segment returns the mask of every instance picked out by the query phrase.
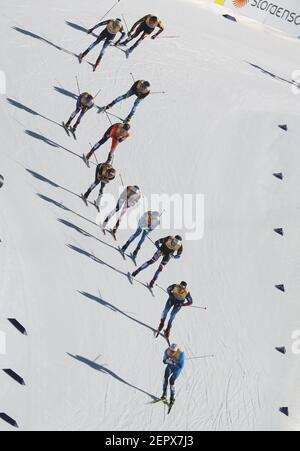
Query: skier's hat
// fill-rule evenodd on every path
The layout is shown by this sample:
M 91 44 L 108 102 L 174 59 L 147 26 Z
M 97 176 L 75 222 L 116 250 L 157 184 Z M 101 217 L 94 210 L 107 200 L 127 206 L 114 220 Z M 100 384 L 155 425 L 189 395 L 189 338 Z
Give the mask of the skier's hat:
M 180 287 L 185 288 L 187 288 L 187 282 L 183 281 L 180 283 Z
M 170 345 L 169 350 L 172 352 L 176 353 L 178 350 L 179 349 L 177 344 L 174 343 Z

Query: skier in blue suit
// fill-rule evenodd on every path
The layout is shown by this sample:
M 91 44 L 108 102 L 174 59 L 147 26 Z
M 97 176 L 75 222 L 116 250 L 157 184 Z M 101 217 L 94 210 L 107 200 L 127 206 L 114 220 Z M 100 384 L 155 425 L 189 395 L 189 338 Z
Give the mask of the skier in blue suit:
M 141 235 L 142 235 L 137 247 L 133 253 L 133 257 L 136 258 L 147 236 L 153 231 L 160 225 L 160 213 L 156 212 L 148 211 L 140 218 L 137 230 L 129 239 L 122 248 L 122 252 L 125 253 L 128 247 Z
M 170 393 L 171 391 L 170 403 L 171 407 L 175 401 L 175 382 L 180 375 L 184 367 L 185 361 L 185 357 L 184 352 L 181 351 L 176 344 L 172 344 L 164 353 L 163 362 L 167 367 L 165 371 L 163 387 L 163 393 L 161 399 L 165 402 L 167 402 L 167 389 L 170 382 Z

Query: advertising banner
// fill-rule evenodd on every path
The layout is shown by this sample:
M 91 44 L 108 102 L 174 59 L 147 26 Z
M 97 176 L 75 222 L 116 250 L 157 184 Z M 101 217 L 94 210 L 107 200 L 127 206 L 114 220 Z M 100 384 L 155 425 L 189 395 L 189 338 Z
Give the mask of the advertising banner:
M 269 26 L 280 30 L 293 37 L 300 38 L 300 0 L 215 0 L 215 3 L 222 5 L 230 9 L 239 14 L 245 15 Z

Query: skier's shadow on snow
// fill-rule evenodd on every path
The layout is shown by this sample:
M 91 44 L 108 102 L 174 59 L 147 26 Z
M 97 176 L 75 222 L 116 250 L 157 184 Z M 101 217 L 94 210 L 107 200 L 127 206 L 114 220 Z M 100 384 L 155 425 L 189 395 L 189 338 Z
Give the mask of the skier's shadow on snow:
M 13 99 L 9 98 L 7 98 L 7 102 L 13 106 L 22 110 L 28 113 L 42 118 L 52 123 L 60 126 L 61 128 L 61 124 L 39 113 L 23 104 Z
M 84 27 L 83 26 L 72 22 L 66 21 L 64 22 L 70 27 L 76 30 L 76 31 L 80 31 L 86 33 L 88 32 L 88 29 Z M 98 38 L 98 35 L 94 32 L 90 35 L 96 38 Z
M 79 362 L 83 363 L 88 366 L 97 371 L 110 376 L 129 387 L 134 389 L 148 396 L 153 400 L 157 400 L 157 397 L 147 392 L 142 389 L 131 384 L 123 379 L 111 370 L 88 359 L 78 355 L 73 355 L 69 353 L 66 354 Z
M 79 293 L 87 298 L 100 304 L 107 308 L 108 308 L 114 312 L 119 313 L 129 319 L 146 328 L 150 330 L 151 330 L 154 334 L 157 330 L 148 325 L 132 317 L 123 311 L 119 309 L 113 305 L 104 300 L 99 297 L 93 295 L 86 292 L 79 291 Z
M 128 273 L 122 271 L 114 267 L 100 259 L 94 255 L 76 246 L 75 246 L 68 244 L 67 246 L 71 249 L 91 259 L 96 262 L 109 268 L 113 270 L 119 274 L 126 277 L 127 280 L 128 278 Z M 135 278 L 135 282 L 143 286 L 148 289 L 148 285 L 144 283 L 136 279 Z
M 96 223 L 74 211 L 71 209 L 65 206 L 60 202 L 57 201 L 42 194 L 38 193 L 37 192 L 37 196 L 41 199 L 47 202 L 56 206 L 57 207 L 62 209 L 63 210 L 74 214 L 80 218 L 85 220 L 91 224 L 97 226 L 98 226 Z M 64 224 L 69 226 L 69 222 L 68 225 L 66 220 Z M 77 226 L 74 226 L 72 227 L 77 229 Z M 102 241 L 100 239 L 99 241 L 102 243 Z M 63 223 L 63 220 L 60 221 Z M 103 242 L 105 245 L 106 243 Z
M 34 177 L 41 181 L 45 182 L 56 188 L 59 188 L 79 198 L 80 199 L 82 198 L 76 193 L 68 189 L 61 186 L 40 174 L 36 172 L 29 169 L 26 169 L 26 171 Z
M 71 98 L 75 100 L 79 99 L 78 98 L 78 95 L 75 94 L 61 87 L 54 86 L 54 90 L 61 94 Z
M 43 42 L 55 48 L 56 49 L 65 53 L 73 56 L 77 58 L 77 55 L 74 53 L 62 47 L 55 44 L 49 40 L 30 31 L 17 27 L 12 27 L 14 30 L 22 34 L 33 38 Z
M 266 69 L 265 69 L 260 66 L 250 62 L 246 61 L 246 63 L 250 65 L 252 67 L 259 70 L 264 74 L 269 76 L 276 80 L 281 81 L 290 85 L 292 85 L 298 87 L 299 90 L 300 88 L 300 84 L 297 82 L 293 80 L 289 80 L 275 74 Z
M 126 277 L 127 278 L 128 278 L 128 274 L 116 268 L 100 259 L 94 255 L 76 246 L 74 246 L 70 244 L 68 244 L 67 247 L 79 253 L 80 254 L 85 256 L 100 264 L 105 266 L 113 270 L 121 275 Z
M 62 149 L 72 155 L 82 160 L 82 159 L 81 155 L 78 154 L 63 146 L 44 136 L 40 134 L 30 130 L 25 130 L 25 133 L 29 136 L 35 139 L 39 140 L 52 147 Z M 91 162 L 91 164 L 95 165 L 95 163 Z
M 99 243 L 103 244 L 108 247 L 117 251 L 119 255 L 119 251 L 118 248 L 103 241 L 88 232 L 87 232 L 78 226 L 73 223 L 70 222 L 63 219 L 58 219 L 59 222 L 68 227 L 75 230 L 79 233 L 87 237 L 93 238 L 99 242 Z M 68 210 L 80 217 L 82 218 L 84 218 L 71 210 Z

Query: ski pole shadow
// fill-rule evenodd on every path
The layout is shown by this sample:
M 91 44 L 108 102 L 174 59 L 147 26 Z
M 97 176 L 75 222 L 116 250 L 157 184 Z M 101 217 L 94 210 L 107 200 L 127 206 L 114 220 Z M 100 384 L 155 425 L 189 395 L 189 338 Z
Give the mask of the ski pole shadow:
M 74 156 L 82 160 L 82 158 L 80 155 L 73 151 L 63 146 L 44 136 L 40 134 L 30 130 L 25 130 L 25 134 L 26 134 L 32 138 L 35 139 L 39 140 L 52 147 L 56 148 L 61 149 Z M 93 162 L 89 162 L 93 165 L 97 165 Z
M 94 301 L 103 306 L 111 310 L 116 313 L 118 313 L 122 315 L 140 325 L 150 330 L 151 330 L 154 334 L 157 330 L 148 325 L 134 318 L 125 312 L 119 309 L 110 303 L 98 297 L 86 292 L 81 291 L 77 291 L 84 296 L 90 300 Z
M 111 249 L 113 249 L 119 253 L 119 252 L 118 248 L 103 241 L 88 232 L 85 231 L 78 226 L 68 221 L 66 221 L 62 219 L 58 219 L 58 221 L 62 223 L 62 224 L 75 230 L 87 237 L 88 237 L 92 238 L 96 240 L 100 243 L 103 244 Z M 84 218 L 71 210 L 68 211 L 70 211 L 76 215 L 82 218 Z
M 64 22 L 70 27 L 76 30 L 76 31 L 80 31 L 86 33 L 88 32 L 88 30 L 87 28 L 83 26 L 72 22 L 66 21 Z M 98 38 L 98 35 L 94 32 L 90 35 L 96 38 Z
M 94 255 L 76 246 L 69 244 L 68 243 L 67 247 L 76 252 L 89 258 L 94 261 L 111 269 L 119 274 L 128 278 L 128 277 L 127 273 L 124 272 L 105 262 Z
M 68 356 L 78 361 L 79 362 L 84 364 L 97 371 L 110 376 L 117 380 L 119 382 L 124 384 L 129 387 L 134 389 L 146 395 L 152 399 L 154 400 L 158 398 L 157 397 L 134 385 L 121 378 L 121 377 L 111 370 L 102 365 L 98 364 L 97 363 L 86 358 L 78 355 L 73 355 L 69 353 L 67 353 Z
M 37 193 L 37 196 L 44 201 L 54 205 L 55 206 L 62 209 L 63 210 L 74 214 L 80 218 L 87 221 L 87 222 L 98 227 L 98 224 L 83 216 L 69 208 L 63 205 L 63 203 L 57 201 L 49 197 L 39 193 Z M 105 244 L 107 243 L 102 242 Z
M 60 46 L 55 44 L 51 41 L 43 37 L 32 32 L 19 27 L 12 27 L 14 30 L 22 34 L 27 36 L 38 40 L 47 44 L 56 49 L 74 57 L 77 58 L 77 55 L 74 53 Z
M 54 90 L 61 94 L 71 98 L 75 100 L 79 99 L 78 98 L 78 95 L 75 94 L 61 87 L 54 86 Z
M 94 255 L 76 246 L 74 246 L 70 244 L 66 245 L 74 251 L 78 252 L 78 253 L 83 255 L 102 265 L 103 265 L 123 276 L 125 276 L 128 281 L 128 273 L 122 271 L 105 262 Z M 135 282 L 139 284 L 148 289 L 148 285 L 144 283 L 136 279 L 135 278 Z
M 281 81 L 290 85 L 292 85 L 298 87 L 300 90 L 300 83 L 296 82 L 297 81 L 287 79 L 276 74 L 256 64 L 252 63 L 248 61 L 245 61 L 247 64 L 254 68 L 259 70 L 260 71 L 264 74 L 267 75 L 276 80 Z
M 40 174 L 34 171 L 27 168 L 26 171 L 35 178 L 43 182 L 47 183 L 56 188 L 59 188 L 66 192 L 75 196 L 81 199 L 81 197 L 76 193 L 54 182 Z
M 60 126 L 61 128 L 61 124 L 39 113 L 23 104 L 13 99 L 9 98 L 7 98 L 7 102 L 11 105 L 28 113 L 42 118 L 52 123 Z

